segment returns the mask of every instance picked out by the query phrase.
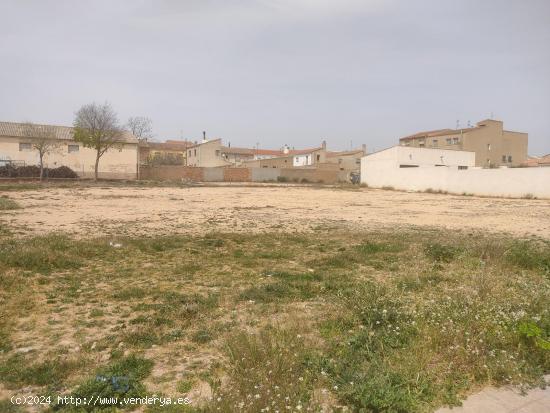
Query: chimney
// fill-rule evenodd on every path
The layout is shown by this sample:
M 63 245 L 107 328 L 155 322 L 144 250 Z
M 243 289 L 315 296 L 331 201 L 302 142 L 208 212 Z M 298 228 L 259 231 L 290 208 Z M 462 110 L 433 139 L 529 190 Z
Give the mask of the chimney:
M 289 152 L 289 148 L 287 144 L 285 144 L 283 148 L 283 152 L 284 154 L 288 154 Z
M 321 148 L 322 146 L 322 149 L 326 150 L 326 140 L 323 140 L 322 143 Z
M 206 137 L 206 133 L 207 132 L 203 131 L 203 138 L 201 143 L 206 143 L 207 141 Z
M 366 144 L 362 144 L 362 151 L 365 156 L 367 153 L 367 148 Z

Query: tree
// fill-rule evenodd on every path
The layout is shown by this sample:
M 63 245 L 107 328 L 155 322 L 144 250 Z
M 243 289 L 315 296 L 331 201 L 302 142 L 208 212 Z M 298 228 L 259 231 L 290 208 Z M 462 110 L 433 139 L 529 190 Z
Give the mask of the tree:
M 40 178 L 41 182 L 43 180 L 44 170 L 44 157 L 58 149 L 59 145 L 55 131 L 55 127 L 47 125 L 38 125 L 27 121 L 23 126 L 23 135 L 31 140 L 32 148 L 38 152 L 39 156 Z
M 152 122 L 149 118 L 145 117 L 130 117 L 127 123 L 127 128 L 137 139 L 146 141 L 154 136 L 152 132 Z
M 106 103 L 101 105 L 96 103 L 93 103 L 82 106 L 76 113 L 74 123 L 74 137 L 75 141 L 81 142 L 84 146 L 96 150 L 96 157 L 94 171 L 94 178 L 97 182 L 98 176 L 98 167 L 100 159 L 109 149 L 115 146 L 121 146 L 124 140 L 124 130 L 119 124 L 118 117 L 110 104 Z

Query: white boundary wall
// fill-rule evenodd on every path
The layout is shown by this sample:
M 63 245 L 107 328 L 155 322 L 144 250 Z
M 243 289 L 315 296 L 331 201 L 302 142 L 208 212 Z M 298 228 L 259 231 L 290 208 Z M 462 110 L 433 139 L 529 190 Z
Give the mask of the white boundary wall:
M 550 167 L 516 168 L 483 169 L 470 167 L 464 170 L 459 170 L 457 166 L 421 166 L 413 168 L 401 168 L 394 162 L 370 161 L 364 156 L 361 163 L 361 181 L 371 187 L 379 187 L 390 186 L 396 189 L 407 190 L 424 191 L 428 189 L 445 191 L 458 194 L 469 194 L 485 196 L 520 197 L 530 195 L 540 198 L 550 198 Z

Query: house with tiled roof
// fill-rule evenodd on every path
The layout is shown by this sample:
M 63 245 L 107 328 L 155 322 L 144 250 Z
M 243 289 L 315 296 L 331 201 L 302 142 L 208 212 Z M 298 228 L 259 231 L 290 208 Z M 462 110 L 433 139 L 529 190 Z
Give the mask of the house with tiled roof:
M 65 166 L 70 168 L 83 178 L 93 178 L 96 158 L 96 150 L 85 147 L 81 143 L 74 140 L 74 129 L 68 126 L 48 125 L 9 122 L 0 122 L 0 164 L 27 165 L 39 165 L 39 155 L 35 147 L 37 140 L 46 139 L 52 142 L 52 149 L 44 156 L 44 166 L 50 168 Z M 123 131 L 117 139 L 117 143 L 107 150 L 101 158 L 99 164 L 98 177 L 108 179 L 136 179 L 138 172 L 138 140 L 129 132 Z
M 475 152 L 476 156 L 476 166 L 484 167 L 513 166 L 519 166 L 527 160 L 528 133 L 505 130 L 502 121 L 490 119 L 485 119 L 472 127 L 453 129 L 442 129 L 420 132 L 400 138 L 399 143 L 403 146 L 470 151 Z

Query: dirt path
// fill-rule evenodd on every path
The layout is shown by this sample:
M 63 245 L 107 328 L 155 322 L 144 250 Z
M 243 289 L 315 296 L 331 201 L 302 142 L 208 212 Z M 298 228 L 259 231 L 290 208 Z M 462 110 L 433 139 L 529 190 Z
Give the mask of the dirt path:
M 550 200 L 480 198 L 475 197 L 362 189 L 358 191 L 327 188 L 301 187 L 261 187 L 222 186 L 218 187 L 160 188 L 110 187 L 56 188 L 6 193 L 9 197 L 20 203 L 24 209 L 0 212 L 0 218 L 19 234 L 36 234 L 54 231 L 64 231 L 78 236 L 168 233 L 203 233 L 213 231 L 242 231 L 253 232 L 270 230 L 293 231 L 309 230 L 321 226 L 348 226 L 355 229 L 369 229 L 412 225 L 508 233 L 518 236 L 538 236 L 550 239 Z

